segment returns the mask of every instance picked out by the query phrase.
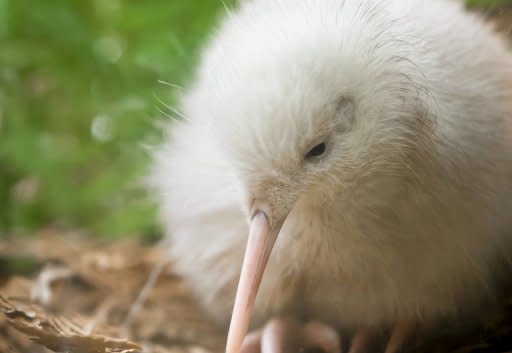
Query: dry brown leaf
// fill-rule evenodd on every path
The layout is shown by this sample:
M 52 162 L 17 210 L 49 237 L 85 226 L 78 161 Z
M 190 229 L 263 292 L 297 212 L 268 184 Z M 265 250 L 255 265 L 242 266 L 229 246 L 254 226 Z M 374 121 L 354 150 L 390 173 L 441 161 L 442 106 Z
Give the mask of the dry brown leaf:
M 90 334 L 80 325 L 68 319 L 46 313 L 43 309 L 32 304 L 16 305 L 13 300 L 9 300 L 0 295 L 0 310 L 6 317 L 8 322 L 14 327 L 32 340 L 56 352 L 69 353 L 130 353 L 141 352 L 142 348 L 138 345 L 127 340 L 112 338 L 100 335 Z
M 135 239 L 118 242 L 108 245 L 96 244 L 90 239 L 82 239 L 72 236 L 73 241 L 69 242 L 68 234 L 46 232 L 41 235 L 31 238 L 8 240 L 7 245 L 0 242 L 0 255 L 7 253 L 12 257 L 17 255 L 37 258 L 42 268 L 34 279 L 24 281 L 24 290 L 16 291 L 21 286 L 10 286 L 9 295 L 29 297 L 53 312 L 65 317 L 77 312 L 91 319 L 94 323 L 98 333 L 109 336 L 118 336 L 127 337 L 150 346 L 157 344 L 168 347 L 174 351 L 184 352 L 192 346 L 202 347 L 217 352 L 222 351 L 224 343 L 224 333 L 215 326 L 198 306 L 184 285 L 181 279 L 172 273 L 170 264 L 166 265 L 142 301 L 137 300 L 150 274 L 165 256 L 163 247 L 155 246 L 145 246 Z

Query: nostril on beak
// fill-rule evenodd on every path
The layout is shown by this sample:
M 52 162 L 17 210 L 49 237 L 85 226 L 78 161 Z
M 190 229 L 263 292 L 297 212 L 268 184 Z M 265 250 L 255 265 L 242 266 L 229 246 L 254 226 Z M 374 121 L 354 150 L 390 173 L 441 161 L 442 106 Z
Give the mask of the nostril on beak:
M 272 210 L 269 203 L 261 199 L 253 198 L 251 202 L 251 211 L 250 209 L 251 215 L 251 219 L 259 212 L 263 213 L 269 222 L 270 218 L 271 218 Z

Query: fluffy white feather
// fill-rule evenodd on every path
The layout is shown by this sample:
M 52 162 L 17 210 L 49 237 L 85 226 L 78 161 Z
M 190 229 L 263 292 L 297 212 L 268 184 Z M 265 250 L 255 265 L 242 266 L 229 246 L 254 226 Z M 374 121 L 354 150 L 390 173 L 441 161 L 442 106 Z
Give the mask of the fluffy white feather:
M 157 150 L 151 180 L 161 203 L 161 219 L 171 241 L 172 254 L 176 266 L 208 312 L 223 326 L 229 321 L 247 236 L 249 198 L 260 194 L 271 200 L 278 213 L 292 208 L 278 239 L 257 298 L 254 325 L 260 325 L 273 314 L 290 313 L 315 318 L 342 328 L 388 326 L 400 320 L 435 320 L 465 312 L 494 295 L 498 272 L 506 267 L 512 236 L 512 57 L 507 51 L 505 42 L 477 17 L 465 13 L 459 3 L 436 0 L 249 0 L 228 15 L 205 49 L 196 76 L 181 104 L 185 120 L 171 125 L 167 142 Z M 313 145 L 327 140 L 326 158 L 314 163 L 304 163 L 303 156 Z

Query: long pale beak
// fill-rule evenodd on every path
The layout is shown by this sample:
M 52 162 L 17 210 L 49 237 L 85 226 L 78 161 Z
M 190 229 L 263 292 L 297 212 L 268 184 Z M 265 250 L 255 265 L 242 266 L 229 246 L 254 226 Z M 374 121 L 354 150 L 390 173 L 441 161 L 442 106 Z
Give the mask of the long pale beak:
M 242 269 L 236 295 L 235 302 L 227 339 L 226 353 L 240 353 L 241 348 L 244 338 L 247 333 L 256 297 L 261 281 L 262 277 L 280 228 L 272 230 L 266 214 L 258 210 L 254 215 L 251 222 L 248 241 L 243 262 Z

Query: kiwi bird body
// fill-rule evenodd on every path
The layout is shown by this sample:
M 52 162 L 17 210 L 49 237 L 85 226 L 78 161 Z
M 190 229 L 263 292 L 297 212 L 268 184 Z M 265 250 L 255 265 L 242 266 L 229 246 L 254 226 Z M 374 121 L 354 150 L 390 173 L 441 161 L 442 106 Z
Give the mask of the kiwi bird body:
M 503 39 L 478 17 L 468 14 L 458 2 L 437 0 L 252 0 L 229 12 L 203 51 L 197 71 L 179 104 L 185 119 L 170 123 L 166 142 L 156 150 L 151 180 L 159 198 L 161 219 L 170 240 L 174 265 L 204 307 L 220 325 L 228 325 L 239 280 L 254 203 L 262 202 L 270 229 L 279 231 L 256 297 L 252 325 L 255 329 L 278 314 L 322 321 L 340 330 L 355 330 L 362 327 L 390 327 L 401 321 L 429 322 L 466 313 L 496 294 L 499 272 L 507 268 L 512 234 L 512 58 Z

